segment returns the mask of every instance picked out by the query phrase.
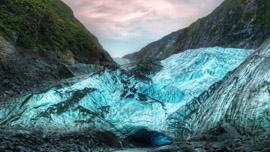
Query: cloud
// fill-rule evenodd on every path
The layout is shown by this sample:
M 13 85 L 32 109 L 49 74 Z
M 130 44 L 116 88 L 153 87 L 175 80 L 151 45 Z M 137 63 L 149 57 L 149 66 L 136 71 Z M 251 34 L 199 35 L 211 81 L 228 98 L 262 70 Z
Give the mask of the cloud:
M 114 56 L 121 56 L 131 52 L 136 51 L 148 43 L 172 32 L 185 27 L 197 19 L 208 14 L 224 0 L 150 0 L 62 0 L 73 9 L 75 15 L 91 32 L 97 36 L 104 47 Z M 136 45 L 133 44 L 128 46 L 127 44 L 133 43 L 139 43 Z M 122 46 L 118 45 L 122 43 Z

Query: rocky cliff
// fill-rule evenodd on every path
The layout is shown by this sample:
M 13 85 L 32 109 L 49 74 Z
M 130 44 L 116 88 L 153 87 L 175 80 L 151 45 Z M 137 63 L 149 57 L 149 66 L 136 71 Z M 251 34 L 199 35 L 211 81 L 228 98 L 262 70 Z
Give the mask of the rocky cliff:
M 102 47 L 99 43 L 96 37 L 86 30 L 84 26 L 74 17 L 71 9 L 64 4 L 61 0 L 48 0 L 44 1 L 28 0 L 16 0 L 12 1 L 8 0 L 2 0 L 0 3 L 0 74 L 1 81 L 0 82 L 0 101 L 5 101 L 6 98 L 24 94 L 26 92 L 36 92 L 39 90 L 49 88 L 57 81 L 74 76 L 80 73 L 77 69 L 92 64 L 107 66 L 115 66 L 116 64 L 109 55 Z
M 101 64 L 109 64 L 113 62 L 108 54 L 103 50 L 96 37 L 86 30 L 86 28 L 74 17 L 71 9 L 60 0 L 48 0 L 44 1 L 26 0 L 2 0 L 0 3 L 0 35 L 8 41 L 12 41 L 15 44 L 32 52 L 41 52 L 45 50 L 49 51 L 57 57 L 64 61 L 69 61 L 73 59 L 78 62 L 84 63 Z
M 225 0 L 220 6 L 209 15 L 199 20 L 188 27 L 189 28 L 184 29 L 183 33 L 179 35 L 175 49 L 174 53 L 180 52 L 192 48 L 197 48 L 213 46 L 256 49 L 265 41 L 268 37 L 270 33 L 270 12 L 268 8 L 270 8 L 270 1 L 266 0 Z
M 173 44 L 169 52 L 163 46 L 155 45 L 149 45 L 143 49 L 138 52 L 124 56 L 126 58 L 133 60 L 137 60 L 148 57 L 160 58 L 165 58 L 169 56 L 174 53 L 182 52 L 188 49 L 194 49 L 198 48 L 215 46 L 239 48 L 254 49 L 258 48 L 266 39 L 270 33 L 270 1 L 266 0 L 225 0 L 222 4 L 209 15 L 205 17 L 200 19 L 181 31 L 178 35 L 175 44 Z M 170 40 L 159 40 L 166 44 L 171 41 Z M 159 54 L 166 54 L 162 56 Z

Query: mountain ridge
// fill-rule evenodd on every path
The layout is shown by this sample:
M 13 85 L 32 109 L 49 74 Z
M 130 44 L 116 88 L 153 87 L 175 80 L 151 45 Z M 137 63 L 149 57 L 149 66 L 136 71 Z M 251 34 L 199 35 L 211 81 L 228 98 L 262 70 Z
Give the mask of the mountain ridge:
M 210 47 L 217 46 L 229 48 L 234 48 L 257 49 L 261 45 L 270 33 L 270 12 L 268 8 L 270 8 L 270 0 L 226 0 L 211 13 L 207 16 L 200 19 L 193 23 L 188 27 L 181 30 L 181 32 L 176 40 L 172 53 L 167 55 L 163 57 L 163 59 L 168 57 L 172 54 L 178 53 L 190 49 L 195 49 L 205 47 Z M 151 56 L 155 58 L 159 58 L 154 51 L 153 55 L 147 55 L 152 53 L 151 51 L 145 52 L 143 49 L 138 52 L 132 53 L 123 57 L 132 60 L 139 60 Z
M 140 60 L 143 55 L 145 59 L 146 58 L 149 57 L 161 59 L 168 57 L 174 50 L 173 50 L 175 46 L 178 35 L 184 30 L 180 30 L 173 32 L 170 34 L 165 36 L 159 40 L 156 41 L 149 44 L 140 50 L 140 51 L 125 55 L 125 56 L 122 57 L 125 58 L 135 61 Z

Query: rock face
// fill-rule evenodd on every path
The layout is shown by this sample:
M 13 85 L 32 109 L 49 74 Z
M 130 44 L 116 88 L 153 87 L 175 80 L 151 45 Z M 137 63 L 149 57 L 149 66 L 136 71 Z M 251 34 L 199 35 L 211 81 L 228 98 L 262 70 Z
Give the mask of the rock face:
M 160 44 L 160 41 L 164 44 L 168 45 L 171 41 L 170 39 L 166 39 L 155 42 L 147 46 L 143 49 L 138 52 L 124 56 L 126 58 L 133 60 L 139 60 L 143 58 L 151 57 L 156 58 L 165 58 L 169 56 L 174 53 L 182 52 L 188 49 L 195 49 L 205 47 L 211 47 L 215 46 L 226 47 L 240 48 L 253 49 L 257 49 L 268 37 L 270 33 L 270 12 L 268 8 L 270 7 L 270 2 L 263 0 L 225 0 L 220 6 L 209 15 L 197 21 L 188 27 L 184 29 L 179 31 L 176 41 L 171 47 L 170 51 L 164 48 L 164 46 L 154 45 L 155 43 Z M 161 55 L 165 53 L 165 56 Z M 171 35 L 166 36 L 170 37 Z
M 18 0 L 11 1 L 4 0 L 0 2 L 0 61 L 0 102 L 7 101 L 8 98 L 12 98 L 32 92 L 39 92 L 54 86 L 57 81 L 78 75 L 83 74 L 80 69 L 87 67 L 91 70 L 91 66 L 86 64 L 91 64 L 107 66 L 117 66 L 108 53 L 100 45 L 96 37 L 86 30 L 82 24 L 74 18 L 72 11 L 60 0 L 33 1 L 29 0 L 22 1 Z
M 93 72 L 102 68 L 98 66 L 94 67 L 93 65 L 83 64 L 75 63 L 77 64 L 70 64 L 66 62 L 59 60 L 52 52 L 44 50 L 37 52 L 30 52 L 24 49 L 17 47 L 0 37 L 0 93 L 0 102 L 2 103 L 10 100 L 10 99 L 25 95 L 31 93 L 36 93 L 41 92 L 50 88 L 58 84 L 58 81 L 69 78 L 75 76 Z
M 0 35 L 8 41 L 13 41 L 16 46 L 27 49 L 32 52 L 42 53 L 46 50 L 63 61 L 69 61 L 74 60 L 81 63 L 102 64 L 102 65 L 113 63 L 112 58 L 103 50 L 96 37 L 86 30 L 86 28 L 74 17 L 71 9 L 60 0 L 49 0 L 43 1 L 23 0 L 25 1 L 17 0 L 12 1 L 6 0 L 2 0 L 0 4 Z
M 265 9 L 270 7 L 270 2 L 263 0 L 225 0 L 220 6 L 209 15 L 207 17 L 200 19 L 189 27 L 184 29 L 183 33 L 179 35 L 174 53 L 185 51 L 186 49 L 190 49 L 213 46 L 229 47 L 240 48 L 257 49 L 268 37 L 270 33 L 270 20 L 267 18 L 270 18 L 270 13 L 269 9 Z
M 185 104 L 192 98 L 196 97 L 206 90 L 214 83 L 221 80 L 228 72 L 233 70 L 248 57 L 253 50 L 233 49 L 227 49 L 217 47 L 194 50 L 189 50 L 172 56 L 159 62 L 148 61 L 148 68 L 139 64 L 126 71 L 118 69 L 116 70 L 104 69 L 89 75 L 84 79 L 73 78 L 74 83 L 67 85 L 61 85 L 43 92 L 35 94 L 30 94 L 22 98 L 18 98 L 13 104 L 3 106 L 0 110 L 0 124 L 4 126 L 9 126 L 40 127 L 45 129 L 62 130 L 79 130 L 86 127 L 93 127 L 112 131 L 116 134 L 126 136 L 135 128 L 142 127 L 155 131 L 167 133 L 167 118 Z M 147 65 L 147 63 L 142 63 L 143 65 Z
M 179 30 L 170 34 L 155 42 L 151 43 L 140 50 L 140 51 L 126 55 L 123 58 L 129 59 L 133 61 L 137 61 L 142 59 L 145 58 L 149 58 L 164 59 L 170 56 L 173 52 L 175 47 L 176 41 L 179 35 L 182 31 L 183 30 Z
M 1 37 L 0 38 L 0 80 L 1 78 L 0 84 L 1 96 L 0 101 L 3 102 L 6 97 L 13 97 L 19 95 L 24 94 L 31 91 L 35 92 L 37 85 L 42 84 L 49 81 L 58 80 L 66 78 L 73 76 L 70 70 L 65 66 L 63 62 L 60 61 L 55 57 L 49 51 L 43 52 L 43 57 L 47 60 L 43 60 L 37 53 L 29 53 L 22 49 L 16 47 L 10 43 L 6 41 Z
M 270 128 L 269 116 L 270 84 L 269 61 L 270 63 L 270 49 L 269 40 L 268 40 L 242 64 L 233 72 L 227 75 L 225 79 L 222 81 L 213 85 L 210 89 L 203 93 L 188 104 L 180 109 L 170 117 L 175 121 L 171 124 L 179 124 L 175 126 L 181 129 L 179 133 L 183 138 L 187 138 L 192 133 L 196 134 L 200 131 L 209 129 L 227 123 L 233 124 L 241 133 L 245 133 L 255 135 L 269 130 Z

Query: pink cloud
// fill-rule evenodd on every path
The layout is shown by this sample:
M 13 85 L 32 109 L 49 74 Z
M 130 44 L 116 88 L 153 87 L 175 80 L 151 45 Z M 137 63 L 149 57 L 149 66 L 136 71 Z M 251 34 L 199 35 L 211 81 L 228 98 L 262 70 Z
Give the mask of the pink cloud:
M 72 8 L 76 17 L 93 33 L 103 42 L 109 40 L 114 40 L 125 43 L 134 39 L 144 39 L 149 42 L 160 38 L 165 35 L 177 30 L 185 27 L 195 20 L 208 14 L 224 0 L 149 0 L 62 0 Z M 110 50 L 110 46 L 103 45 L 108 51 L 115 52 L 118 50 Z M 127 53 L 135 50 L 131 48 Z

